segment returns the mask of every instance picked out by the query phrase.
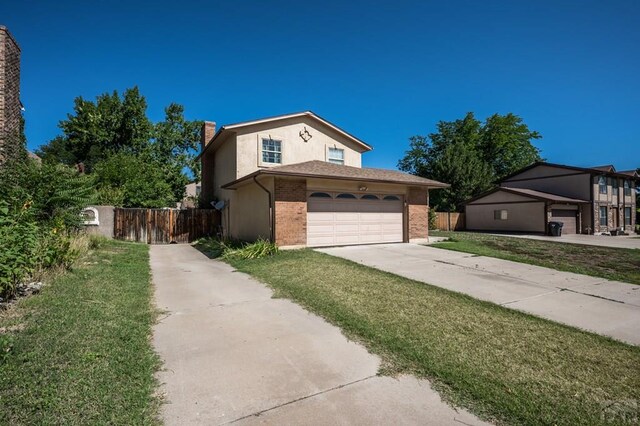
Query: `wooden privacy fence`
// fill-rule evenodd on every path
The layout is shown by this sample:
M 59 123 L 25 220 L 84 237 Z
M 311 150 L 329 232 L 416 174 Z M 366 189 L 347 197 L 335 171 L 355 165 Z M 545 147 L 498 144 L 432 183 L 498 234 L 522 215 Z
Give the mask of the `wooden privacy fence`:
M 152 244 L 187 243 L 194 241 L 202 237 L 216 235 L 220 224 L 220 215 L 218 211 L 210 209 L 189 209 L 185 210 L 173 209 L 115 208 L 114 213 L 114 237 L 121 240 L 141 242 Z
M 457 231 L 465 229 L 465 213 L 449 212 L 436 212 L 436 229 L 444 231 Z

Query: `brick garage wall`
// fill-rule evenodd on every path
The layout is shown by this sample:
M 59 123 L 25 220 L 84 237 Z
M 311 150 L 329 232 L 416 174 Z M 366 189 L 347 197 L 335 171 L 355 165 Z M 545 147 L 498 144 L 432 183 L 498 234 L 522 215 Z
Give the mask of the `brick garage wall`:
M 5 27 L 0 26 L 0 163 L 9 156 L 18 156 L 24 147 L 20 135 L 21 111 L 21 106 L 19 98 L 20 92 L 20 50 L 18 45 Z
M 306 245 L 307 239 L 307 210 L 306 181 L 300 180 L 276 179 L 274 193 L 275 215 L 275 239 L 278 246 Z
M 409 240 L 428 237 L 428 213 L 427 190 L 423 189 L 411 188 L 409 191 L 407 200 L 408 208 L 408 236 Z

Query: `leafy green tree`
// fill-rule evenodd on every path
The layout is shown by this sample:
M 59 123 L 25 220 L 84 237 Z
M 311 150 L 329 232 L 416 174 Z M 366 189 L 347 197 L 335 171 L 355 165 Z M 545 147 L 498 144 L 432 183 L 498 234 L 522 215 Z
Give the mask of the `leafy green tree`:
M 170 207 L 175 206 L 175 197 L 171 185 L 167 182 L 166 177 L 160 165 L 150 160 L 148 156 L 141 157 L 126 153 L 118 153 L 95 165 L 94 174 L 101 203 L 125 207 L 143 207 L 147 208 Z
M 154 141 L 151 145 L 150 153 L 153 160 L 160 164 L 174 193 L 176 201 L 183 198 L 186 184 L 191 180 L 185 175 L 185 171 L 189 172 L 195 180 L 200 180 L 200 163 L 195 158 L 199 148 L 201 121 L 187 121 L 184 116 L 184 107 L 178 104 L 172 103 L 165 110 L 165 120 L 155 125 Z
M 450 188 L 432 192 L 430 197 L 431 203 L 436 210 L 447 211 L 461 210 L 466 200 L 490 188 L 494 183 L 513 171 L 540 159 L 539 151 L 531 144 L 531 140 L 541 137 L 537 132 L 530 132 L 520 118 L 512 114 L 503 116 L 496 114 L 490 117 L 483 123 L 475 118 L 474 113 L 467 113 L 464 118 L 449 122 L 441 121 L 437 123 L 437 132 L 424 136 L 411 136 L 409 149 L 397 165 L 402 170 L 420 176 L 452 184 Z
M 83 163 L 87 171 L 91 171 L 95 164 L 118 152 L 124 152 L 138 154 L 146 150 L 153 133 L 153 126 L 147 117 L 146 112 L 147 105 L 145 99 L 139 92 L 138 87 L 125 90 L 122 99 L 116 90 L 110 94 L 106 93 L 97 97 L 95 102 L 78 97 L 74 102 L 74 112 L 68 115 L 67 119 L 60 122 L 59 126 L 63 133 L 39 149 L 36 153 L 46 162 L 59 162 L 72 166 L 79 163 Z
M 172 206 L 183 198 L 186 184 L 193 179 L 200 180 L 199 163 L 195 161 L 199 146 L 201 121 L 186 121 L 182 105 L 172 103 L 166 108 L 164 121 L 154 124 L 147 118 L 147 104 L 137 87 L 126 90 L 121 97 L 116 91 L 98 96 L 95 101 L 89 101 L 80 97 L 75 99 L 74 112 L 59 124 L 62 134 L 52 140 L 38 151 L 44 162 L 58 162 L 69 165 L 83 164 L 86 172 L 91 174 L 98 165 L 102 165 L 100 180 L 100 202 L 133 207 L 143 207 L 147 206 L 162 207 Z M 137 170 L 148 170 L 151 164 L 154 169 L 150 174 L 154 180 L 143 188 L 139 180 L 135 183 L 144 191 L 137 195 L 131 191 L 131 184 L 125 187 L 119 184 L 123 180 L 111 173 L 114 165 L 132 166 L 134 162 L 138 162 Z M 138 173 L 133 166 L 126 176 L 138 179 Z M 172 198 L 168 199 L 164 191 L 165 186 L 171 187 Z M 151 198 L 140 198 L 141 193 Z M 162 185 L 156 179 L 161 175 Z
M 540 139 L 541 135 L 535 131 L 531 131 L 521 118 L 511 113 L 504 115 L 494 114 L 486 120 L 480 131 L 479 137 L 479 150 L 484 160 L 491 166 L 494 180 L 500 180 L 510 174 L 540 159 L 540 150 L 532 144 L 532 140 Z

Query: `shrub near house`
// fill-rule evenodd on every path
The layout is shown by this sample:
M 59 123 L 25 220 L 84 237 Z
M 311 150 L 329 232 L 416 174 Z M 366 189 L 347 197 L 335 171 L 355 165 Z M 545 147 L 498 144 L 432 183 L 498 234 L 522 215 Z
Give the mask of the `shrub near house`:
M 0 296 L 3 300 L 13 296 L 18 285 L 32 279 L 37 279 L 43 270 L 56 266 L 69 267 L 79 253 L 76 243 L 80 224 L 80 211 L 94 200 L 95 192 L 92 180 L 63 165 L 40 165 L 32 159 L 20 159 L 4 164 L 0 171 Z

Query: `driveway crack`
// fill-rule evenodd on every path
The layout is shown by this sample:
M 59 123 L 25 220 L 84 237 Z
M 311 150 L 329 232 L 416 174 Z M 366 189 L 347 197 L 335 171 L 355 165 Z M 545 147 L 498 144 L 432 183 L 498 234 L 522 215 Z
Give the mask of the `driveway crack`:
M 311 398 L 336 390 L 355 384 L 368 380 L 372 378 L 377 377 L 377 375 L 372 375 L 367 377 L 343 384 L 305 396 L 280 404 L 274 406 L 251 414 L 246 415 L 222 424 L 225 425 L 232 424 L 251 417 L 257 417 L 263 414 L 277 409 L 286 406 Z

